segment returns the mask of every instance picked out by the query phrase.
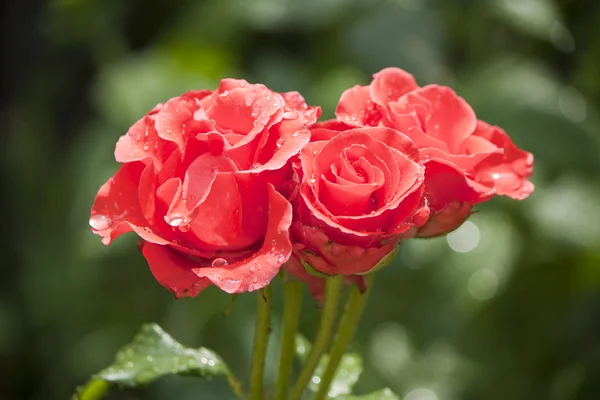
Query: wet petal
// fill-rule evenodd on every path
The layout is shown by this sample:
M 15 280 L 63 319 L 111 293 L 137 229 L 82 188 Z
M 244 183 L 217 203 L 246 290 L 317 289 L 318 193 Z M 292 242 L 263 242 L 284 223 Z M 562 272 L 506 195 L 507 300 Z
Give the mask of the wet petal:
M 187 129 L 186 125 L 192 118 L 194 111 L 199 107 L 193 98 L 181 96 L 169 100 L 164 106 L 156 115 L 156 119 L 155 126 L 159 136 L 163 139 L 174 143 L 177 147 L 182 155 L 184 154 L 187 141 Z
M 285 103 L 281 95 L 274 93 L 263 87 L 255 85 L 248 88 L 235 88 L 221 92 L 218 96 L 214 97 L 213 101 L 206 110 L 207 116 L 214 121 L 220 133 L 233 133 L 242 134 L 247 135 L 237 145 L 241 145 L 253 140 L 256 135 L 261 132 L 271 123 L 272 124 L 276 114 L 282 115 L 282 108 Z
M 261 248 L 249 258 L 228 264 L 195 268 L 194 272 L 200 277 L 206 277 L 214 284 L 226 292 L 231 293 L 239 293 L 256 290 L 268 285 L 277 274 L 282 265 L 290 258 L 292 247 L 289 236 L 289 229 L 292 219 L 292 208 L 289 202 L 274 189 L 272 185 L 269 185 L 269 219 L 264 241 Z
M 142 160 L 149 158 L 154 158 L 157 153 L 158 148 L 160 144 L 160 139 L 154 125 L 154 117 L 149 116 L 145 116 L 130 127 L 126 135 L 120 137 L 116 145 L 115 152 L 115 159 L 119 162 L 124 163 Z
M 477 166 L 476 173 L 476 180 L 487 184 L 491 182 L 494 186 L 498 195 L 505 195 L 515 199 L 523 199 L 529 196 L 533 190 L 535 186 L 527 179 L 531 176 L 533 169 L 534 158 L 532 154 L 516 147 L 510 138 L 503 130 L 498 127 L 490 125 L 482 121 L 479 121 L 474 136 L 483 138 L 504 151 L 500 154 L 495 154 L 487 158 Z
M 381 121 L 382 115 L 378 105 L 372 102 L 370 95 L 368 86 L 363 86 L 357 85 L 343 92 L 335 112 L 337 118 L 345 123 L 356 126 L 375 126 Z
M 458 228 L 471 214 L 471 210 L 473 206 L 471 203 L 454 201 L 446 204 L 442 209 L 432 214 L 426 224 L 419 228 L 416 232 L 417 237 L 425 238 L 438 236 L 446 234 Z
M 402 69 L 390 67 L 391 68 L 386 68 L 373 75 L 373 80 L 369 87 L 370 91 L 370 96 L 374 102 L 382 106 L 386 105 L 391 101 L 395 101 L 403 95 L 418 88 L 418 86 L 413 76 Z
M 365 248 L 361 246 L 343 245 L 333 241 L 321 230 L 306 226 L 302 226 L 300 231 L 301 241 L 307 248 L 299 252 L 302 259 L 320 272 L 330 275 L 349 275 L 365 273 L 371 270 L 379 261 L 393 250 L 397 241 L 397 237 L 391 237 L 379 242 L 376 246 Z M 322 258 L 325 262 L 318 259 Z
M 252 245 L 253 241 L 241 235 L 241 219 L 242 201 L 234 174 L 230 173 L 218 173 L 212 183 L 206 198 L 198 204 L 193 222 L 190 227 L 190 232 L 194 234 L 211 248 L 218 250 L 227 250 L 234 251 Z
M 414 93 L 430 102 L 429 114 L 424 123 L 424 131 L 428 134 L 436 138 L 445 142 L 452 153 L 460 153 L 460 147 L 465 139 L 472 134 L 475 129 L 477 123 L 477 119 L 474 112 L 465 100 L 460 97 L 450 88 L 436 85 L 428 85 Z
M 321 179 L 323 189 L 321 193 L 322 202 L 333 215 L 362 215 L 365 210 L 369 206 L 373 192 L 382 187 L 376 183 L 345 184 L 343 185 L 331 182 L 326 179 Z
M 493 194 L 493 188 L 480 185 L 468 179 L 466 175 L 455 166 L 450 163 L 439 160 L 432 160 L 425 163 L 425 189 L 428 202 L 433 211 L 437 212 L 450 203 L 454 202 L 476 204 L 488 200 Z
M 143 244 L 142 252 L 148 263 L 151 271 L 158 282 L 164 287 L 174 293 L 176 298 L 180 298 L 188 296 L 193 297 L 197 296 L 203 289 L 211 285 L 210 280 L 198 277 L 193 271 L 198 265 L 198 262 L 194 261 L 182 254 L 178 253 L 169 247 L 150 243 Z
M 103 237 L 102 242 L 107 245 L 117 237 L 124 233 L 133 231 L 146 240 L 157 243 L 167 243 L 164 239 L 150 228 L 141 210 L 138 195 L 138 187 L 141 175 L 146 167 L 142 162 L 125 163 L 100 189 L 93 204 L 90 220 L 90 224 L 94 233 Z

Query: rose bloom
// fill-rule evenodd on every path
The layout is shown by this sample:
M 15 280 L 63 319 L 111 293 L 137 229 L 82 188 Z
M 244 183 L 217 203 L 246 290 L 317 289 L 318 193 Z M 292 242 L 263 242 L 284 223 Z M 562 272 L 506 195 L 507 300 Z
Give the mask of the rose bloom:
M 424 169 L 418 160 L 418 151 L 409 138 L 396 130 L 384 127 L 357 128 L 344 130 L 344 126 L 333 123 L 317 124 L 311 131 L 313 140 L 300 152 L 300 165 L 295 166 L 300 182 L 294 205 L 297 214 L 292 226 L 292 239 L 294 243 L 294 256 L 286 266 L 287 271 L 309 283 L 314 294 L 319 297 L 323 284 L 305 272 L 304 268 L 312 269 L 327 275 L 346 275 L 365 274 L 373 270 L 381 262 L 394 256 L 401 234 L 426 222 L 429 212 L 423 201 L 424 185 Z M 360 284 L 360 279 L 352 278 Z
M 521 200 L 528 197 L 535 187 L 529 180 L 533 167 L 533 155 L 517 148 L 510 138 L 502 129 L 479 120 L 470 106 L 450 88 L 438 85 L 418 86 L 412 75 L 398 68 L 387 68 L 375 74 L 369 86 L 356 86 L 345 91 L 342 95 L 336 110 L 338 130 L 342 124 L 350 127 L 365 126 L 382 126 L 394 128 L 409 136 L 420 151 L 420 158 L 425 167 L 425 194 L 432 213 L 429 221 L 425 226 L 414 232 L 419 236 L 433 236 L 446 233 L 458 227 L 469 215 L 473 205 L 486 201 L 495 195 L 502 195 Z
M 278 94 L 259 84 L 250 84 L 243 80 L 223 79 L 216 91 L 191 91 L 157 106 L 132 126 L 116 145 L 115 158 L 124 165 L 100 188 L 92 209 L 90 225 L 106 245 L 119 235 L 134 230 L 142 239 L 142 252 L 158 282 L 179 297 L 196 295 L 211 283 L 230 294 L 260 289 L 269 283 L 292 252 L 289 234 L 293 208 L 280 191 L 286 189 L 292 170 L 289 161 L 309 142 L 310 134 L 305 128 L 315 122 L 320 113 L 319 107 L 308 107 L 297 92 Z

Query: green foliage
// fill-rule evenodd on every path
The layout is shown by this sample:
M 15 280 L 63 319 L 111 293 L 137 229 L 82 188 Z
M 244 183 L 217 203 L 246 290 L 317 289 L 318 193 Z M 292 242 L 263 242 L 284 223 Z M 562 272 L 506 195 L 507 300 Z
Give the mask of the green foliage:
M 363 396 L 356 396 L 352 395 L 353 387 L 358 381 L 363 369 L 363 365 L 361 357 L 357 354 L 353 353 L 347 353 L 343 355 L 335 375 L 330 386 L 327 398 L 331 399 L 358 400 L 389 400 L 400 399 L 389 389 L 385 389 Z M 309 383 L 308 389 L 315 394 L 318 390 L 321 377 L 327 366 L 329 357 L 326 353 L 321 359 Z M 296 337 L 296 354 L 301 361 L 305 360 L 311 348 L 310 342 L 299 333 Z
M 99 394 L 105 389 L 104 383 L 114 384 L 123 387 L 136 387 L 146 385 L 157 379 L 167 375 L 194 375 L 208 378 L 218 376 L 229 376 L 230 372 L 224 362 L 212 351 L 205 348 L 194 349 L 186 348 L 176 341 L 156 324 L 145 324 L 130 344 L 119 350 L 112 365 L 95 374 L 89 382 L 78 390 L 72 400 L 92 400 L 100 398 Z

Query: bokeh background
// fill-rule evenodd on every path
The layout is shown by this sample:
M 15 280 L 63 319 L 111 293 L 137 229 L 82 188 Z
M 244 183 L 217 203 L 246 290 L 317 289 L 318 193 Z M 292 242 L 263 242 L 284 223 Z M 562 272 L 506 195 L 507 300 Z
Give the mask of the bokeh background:
M 118 169 L 113 157 L 114 143 L 135 120 L 157 103 L 189 89 L 214 88 L 221 77 L 237 77 L 265 84 L 278 91 L 300 90 L 310 104 L 322 104 L 325 117 L 331 117 L 341 91 L 357 83 L 368 84 L 371 74 L 390 65 L 410 70 L 422 85 L 435 82 L 450 85 L 472 105 L 480 118 L 505 128 L 519 145 L 536 154 L 535 191 L 527 201 L 492 200 L 464 226 L 446 238 L 405 243 L 396 263 L 382 272 L 352 348 L 363 355 L 366 369 L 355 391 L 362 394 L 387 385 L 407 400 L 597 400 L 600 387 L 600 3 L 595 0 L 211 0 L 82 0 L 22 1 L 5 2 L 2 15 L 2 176 L 0 300 L 0 399 L 66 399 L 92 373 L 108 365 L 117 349 L 129 341 L 142 322 L 156 321 L 186 346 L 207 346 L 220 353 L 240 376 L 247 378 L 252 339 L 255 294 L 241 295 L 228 317 L 224 315 L 230 299 L 212 288 L 195 298 L 176 301 L 154 281 L 130 234 L 105 248 L 87 226 L 94 193 Z M 220 380 L 205 382 L 185 377 L 159 380 L 144 391 L 112 392 L 112 399 L 231 399 L 228 387 Z M 276 283 L 273 347 L 267 365 L 267 380 L 275 379 L 282 286 Z M 306 296 L 300 330 L 311 338 L 318 309 Z

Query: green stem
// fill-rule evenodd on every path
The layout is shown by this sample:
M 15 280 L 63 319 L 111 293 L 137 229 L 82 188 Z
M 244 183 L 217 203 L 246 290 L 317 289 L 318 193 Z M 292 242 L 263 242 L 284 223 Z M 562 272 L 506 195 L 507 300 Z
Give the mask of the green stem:
M 107 395 L 110 388 L 110 384 L 104 380 L 98 379 L 93 379 L 84 385 L 82 388 L 78 389 L 77 393 L 73 396 L 71 400 L 98 400 L 103 398 Z
M 319 327 L 312 348 L 298 379 L 288 400 L 299 400 L 303 393 L 331 339 L 333 326 L 334 326 L 343 282 L 343 276 L 332 276 L 326 278 L 325 297 Z
M 241 383 L 231 371 L 228 371 L 226 375 L 227 380 L 230 386 L 234 393 L 240 400 L 244 400 L 246 399 L 246 395 L 243 390 Z
M 344 313 L 341 318 L 333 343 L 329 353 L 329 360 L 325 371 L 321 377 L 319 388 L 313 400 L 321 400 L 325 399 L 330 388 L 330 386 L 339 366 L 339 364 L 346 349 L 353 336 L 364 309 L 371 290 L 374 274 L 372 273 L 366 276 L 367 291 L 362 294 L 357 287 L 354 287 L 345 308 Z
M 292 281 L 285 284 L 284 288 L 285 299 L 283 315 L 283 327 L 281 353 L 278 377 L 274 399 L 277 400 L 285 400 L 288 390 L 295 351 L 295 339 L 301 311 L 302 299 L 303 282 L 299 281 Z
M 263 396 L 263 378 L 267 347 L 270 330 L 271 300 L 271 285 L 264 287 L 262 295 L 258 293 L 257 300 L 257 312 L 253 355 L 250 385 L 250 395 L 251 400 L 262 400 Z

